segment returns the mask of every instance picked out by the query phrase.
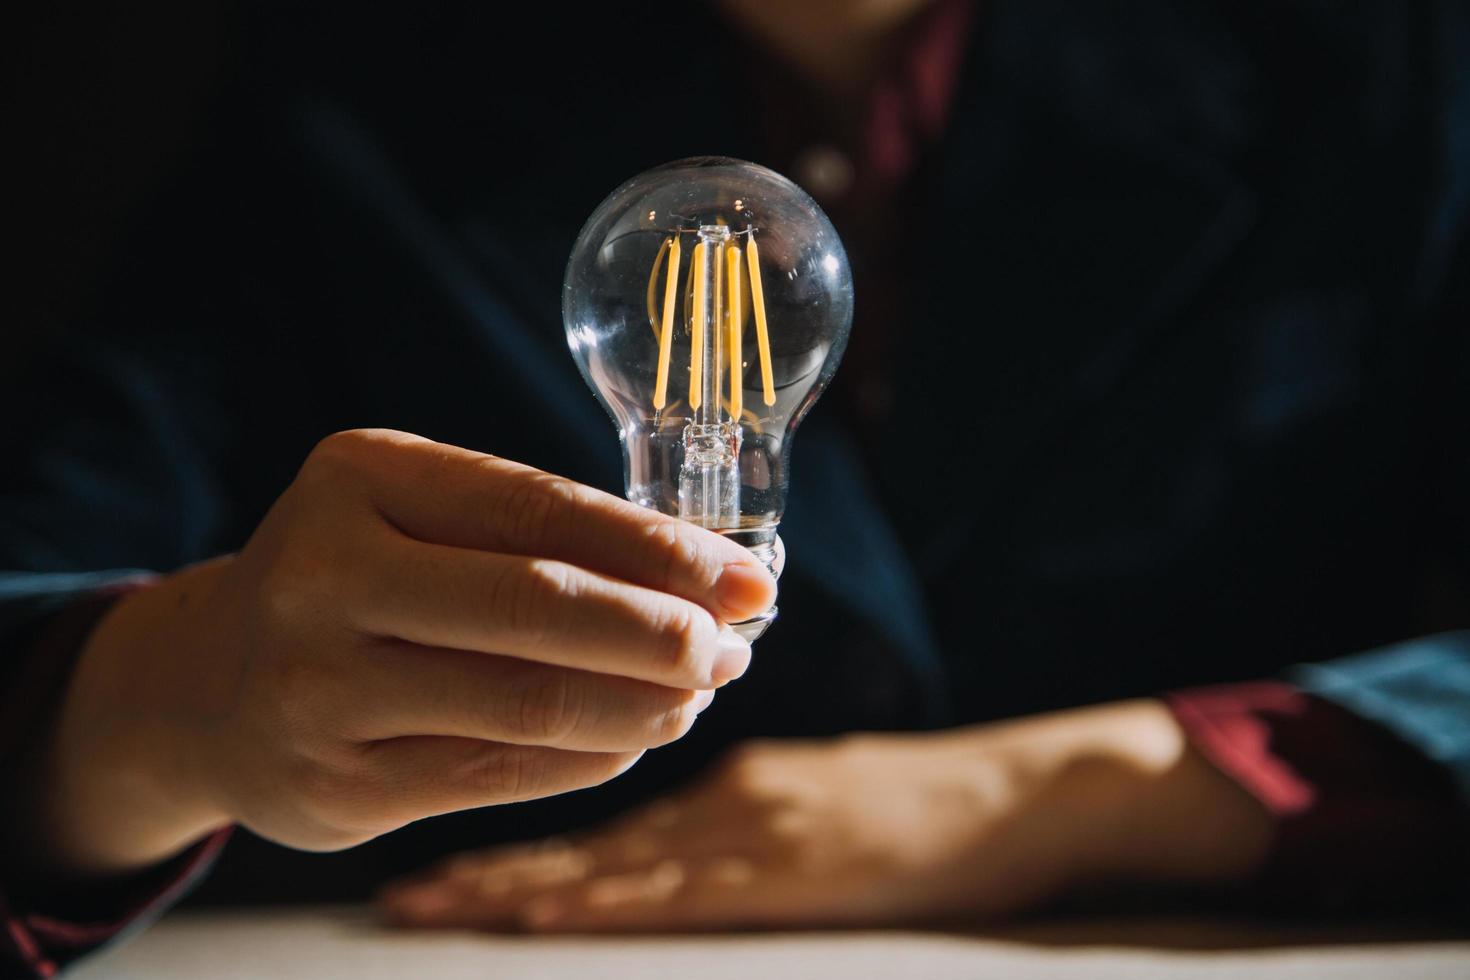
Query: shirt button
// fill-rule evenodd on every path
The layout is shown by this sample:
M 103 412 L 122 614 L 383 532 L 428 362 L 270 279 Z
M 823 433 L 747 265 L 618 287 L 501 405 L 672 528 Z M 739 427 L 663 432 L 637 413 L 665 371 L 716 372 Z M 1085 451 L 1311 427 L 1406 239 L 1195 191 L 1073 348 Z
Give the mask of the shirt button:
M 853 164 L 848 156 L 830 145 L 815 145 L 804 150 L 797 156 L 794 167 L 798 183 L 815 198 L 821 201 L 834 201 L 843 197 L 851 187 L 855 176 Z

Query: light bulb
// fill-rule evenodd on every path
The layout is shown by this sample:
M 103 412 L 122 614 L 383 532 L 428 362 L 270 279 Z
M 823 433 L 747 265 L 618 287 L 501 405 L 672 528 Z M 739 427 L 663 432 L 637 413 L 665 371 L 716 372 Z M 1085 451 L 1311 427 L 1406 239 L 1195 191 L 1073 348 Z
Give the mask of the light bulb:
M 639 175 L 617 189 L 594 210 L 571 251 L 564 282 L 563 313 L 569 345 L 583 375 L 617 425 L 624 454 L 626 490 L 629 500 L 724 534 L 753 551 L 775 574 L 777 527 L 784 511 L 794 430 L 832 377 L 846 344 L 854 308 L 851 272 L 843 245 L 822 209 L 794 183 L 762 166 L 723 157 L 698 157 L 670 163 Z M 750 640 L 759 636 L 775 616 L 775 609 L 735 627 Z

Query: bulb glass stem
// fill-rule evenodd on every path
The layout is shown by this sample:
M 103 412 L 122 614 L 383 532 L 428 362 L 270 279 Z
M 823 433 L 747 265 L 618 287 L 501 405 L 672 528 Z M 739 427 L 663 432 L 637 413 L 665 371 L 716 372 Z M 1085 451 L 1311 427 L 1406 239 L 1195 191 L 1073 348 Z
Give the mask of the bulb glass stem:
M 729 418 L 721 391 L 729 349 L 725 250 L 731 238 L 729 228 L 722 225 L 700 226 L 692 255 L 690 317 L 690 407 L 693 417 L 684 429 L 684 459 L 679 478 L 679 517 L 707 528 L 739 527 L 739 466 L 740 432 L 738 420 Z

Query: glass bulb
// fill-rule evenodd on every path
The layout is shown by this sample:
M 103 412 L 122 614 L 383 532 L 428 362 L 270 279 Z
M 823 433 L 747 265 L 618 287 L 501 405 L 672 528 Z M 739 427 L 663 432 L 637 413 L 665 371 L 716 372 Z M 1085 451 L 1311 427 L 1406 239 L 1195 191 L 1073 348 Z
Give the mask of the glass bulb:
M 846 252 L 831 223 L 813 199 L 789 180 L 759 165 L 727 158 L 702 157 L 677 161 L 645 172 L 619 187 L 592 213 L 571 251 L 563 289 L 563 311 L 569 346 L 585 378 L 615 421 L 623 447 L 627 497 L 635 502 L 727 535 L 753 551 L 774 573 L 776 529 L 784 511 L 794 431 L 833 375 L 847 341 L 853 310 L 853 288 Z M 775 610 L 737 628 L 752 640 L 774 619 Z

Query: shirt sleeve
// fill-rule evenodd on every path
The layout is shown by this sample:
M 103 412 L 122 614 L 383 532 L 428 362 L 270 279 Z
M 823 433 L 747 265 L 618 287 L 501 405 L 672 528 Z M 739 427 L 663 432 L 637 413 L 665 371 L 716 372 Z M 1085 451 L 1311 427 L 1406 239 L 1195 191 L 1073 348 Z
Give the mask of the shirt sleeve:
M 1456 786 L 1462 802 L 1470 802 L 1470 630 L 1429 637 L 1322 664 L 1300 665 L 1288 675 L 1301 689 L 1371 721 L 1446 770 Z
M 122 589 L 139 587 L 148 577 L 224 551 L 222 530 L 233 506 L 220 484 L 220 457 L 230 449 L 218 379 L 196 336 L 161 325 L 134 330 L 57 330 L 0 389 L 0 494 L 0 976 L 45 976 L 107 939 L 157 914 L 202 873 L 223 842 L 222 834 L 147 872 L 110 883 L 50 881 L 25 865 L 33 832 L 22 809 L 8 804 L 23 788 L 52 726 L 73 665 L 91 630 Z
M 1327 698 L 1280 680 L 1177 691 L 1165 699 L 1197 751 L 1256 798 L 1278 822 L 1274 846 L 1247 895 L 1253 903 L 1311 911 L 1442 908 L 1463 904 L 1470 896 L 1470 856 L 1463 845 L 1470 822 L 1452 767 L 1414 743 L 1410 728 L 1391 724 L 1412 710 L 1401 701 L 1388 726 Z M 1399 660 L 1407 651 L 1393 650 L 1373 656 Z M 1470 713 L 1469 699 L 1460 705 L 1461 719 Z M 1336 671 L 1343 668 L 1323 665 L 1310 671 Z
M 209 836 L 169 861 L 122 878 L 70 887 L 60 883 L 35 881 L 34 873 L 17 868 L 17 849 L 30 835 L 14 823 L 17 811 L 8 809 L 0 820 L 5 839 L 0 845 L 0 975 L 50 977 L 71 961 L 152 920 L 185 894 L 205 873 L 229 837 L 228 828 Z M 106 582 L 90 591 L 47 592 L 49 606 L 67 595 L 66 604 L 31 629 L 10 634 L 13 648 L 5 663 L 5 684 L 0 687 L 0 784 L 14 790 L 25 785 L 27 769 L 40 755 L 34 750 L 44 736 L 75 661 L 92 629 L 118 599 L 147 585 L 147 579 L 132 577 L 118 583 L 106 576 L 80 577 L 71 584 Z
M 77 915 L 68 910 L 30 910 L 13 903 L 0 890 L 0 973 L 6 976 L 51 977 L 68 964 L 110 942 L 147 926 L 193 887 L 213 863 L 232 831 L 227 828 L 212 834 L 172 860 L 122 882 L 109 884 L 105 895 L 88 898 L 89 915 Z

